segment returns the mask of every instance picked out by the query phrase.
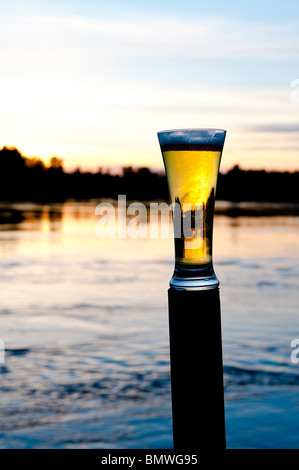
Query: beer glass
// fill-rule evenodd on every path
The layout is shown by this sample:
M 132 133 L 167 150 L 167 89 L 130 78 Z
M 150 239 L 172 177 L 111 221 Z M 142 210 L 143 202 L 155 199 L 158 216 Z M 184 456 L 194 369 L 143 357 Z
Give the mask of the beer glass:
M 158 136 L 166 172 L 172 209 L 173 217 L 175 252 L 175 265 L 173 277 L 170 282 L 170 286 L 176 289 L 191 290 L 212 289 L 218 287 L 219 283 L 214 271 L 212 255 L 214 208 L 217 182 L 222 152 L 226 134 L 226 130 L 216 129 L 182 129 L 180 130 L 169 130 L 158 132 Z

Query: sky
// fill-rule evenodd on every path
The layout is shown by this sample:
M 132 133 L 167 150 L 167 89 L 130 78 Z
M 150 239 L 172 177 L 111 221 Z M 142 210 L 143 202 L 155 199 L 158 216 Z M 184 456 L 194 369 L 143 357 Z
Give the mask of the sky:
M 298 0 L 241 2 L 229 0 L 225 1 L 127 0 L 43 0 L 1 0 L 0 5 L 0 59 L 1 63 L 0 112 L 0 146 L 17 147 L 24 155 L 41 157 L 47 163 L 53 155 L 63 159 L 65 169 L 95 170 L 100 167 L 143 166 L 162 168 L 162 160 L 157 138 L 157 131 L 168 129 L 193 128 L 218 128 L 228 130 L 221 167 L 224 172 L 236 164 L 244 168 L 299 171 L 299 4 Z

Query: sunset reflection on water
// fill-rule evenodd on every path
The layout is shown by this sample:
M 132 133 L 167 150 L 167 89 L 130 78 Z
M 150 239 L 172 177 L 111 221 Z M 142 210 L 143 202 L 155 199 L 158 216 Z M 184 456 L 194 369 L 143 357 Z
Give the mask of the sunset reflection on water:
M 1 367 L 0 410 L 4 417 L 0 447 L 49 447 L 156 448 L 172 447 L 167 298 L 167 291 L 174 264 L 174 246 L 171 224 L 168 238 L 98 239 L 95 230 L 99 217 L 94 214 L 98 201 L 79 202 L 70 201 L 62 204 L 2 204 L 0 208 L 0 241 L 1 337 L 6 345 L 6 363 Z M 298 425 L 298 407 L 295 384 L 299 383 L 298 367 L 290 362 L 290 341 L 298 335 L 299 216 L 251 216 L 229 217 L 223 214 L 224 202 L 217 206 L 221 214 L 215 215 L 214 238 L 214 266 L 221 285 L 221 291 L 227 439 L 229 447 L 282 446 L 298 446 L 297 434 L 287 432 Z M 205 386 L 198 368 L 200 386 Z

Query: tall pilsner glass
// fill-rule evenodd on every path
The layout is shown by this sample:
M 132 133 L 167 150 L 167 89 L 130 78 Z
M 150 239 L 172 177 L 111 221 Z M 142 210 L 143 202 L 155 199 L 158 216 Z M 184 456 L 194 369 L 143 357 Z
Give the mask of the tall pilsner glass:
M 217 287 L 219 283 L 214 271 L 212 257 L 212 245 L 214 210 L 216 189 L 219 169 L 226 131 L 218 129 L 183 129 L 181 130 L 170 130 L 158 132 L 158 137 L 162 153 L 167 176 L 170 198 L 173 205 L 173 217 L 175 248 L 175 267 L 173 276 L 169 285 L 175 289 L 192 290 L 211 289 Z

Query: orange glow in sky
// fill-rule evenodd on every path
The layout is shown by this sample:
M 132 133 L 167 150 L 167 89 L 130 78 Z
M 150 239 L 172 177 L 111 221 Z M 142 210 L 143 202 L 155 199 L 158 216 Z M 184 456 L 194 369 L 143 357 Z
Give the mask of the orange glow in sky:
M 156 132 L 164 129 L 208 127 L 226 129 L 227 133 L 221 165 L 223 171 L 238 163 L 243 168 L 258 168 L 288 170 L 299 169 L 298 153 L 299 149 L 299 92 L 296 96 L 296 80 L 294 64 L 298 61 L 299 28 L 297 22 L 263 23 L 234 19 L 196 16 L 182 17 L 160 13 L 145 15 L 141 11 L 123 16 L 110 13 L 105 15 L 59 14 L 11 9 L 6 11 L 0 18 L 0 38 L 5 45 L 0 52 L 1 63 L 6 64 L 1 73 L 0 103 L 0 146 L 16 147 L 26 156 L 37 156 L 48 162 L 53 155 L 63 159 L 65 169 L 81 168 L 94 170 L 101 166 L 109 167 L 129 165 L 163 167 Z

